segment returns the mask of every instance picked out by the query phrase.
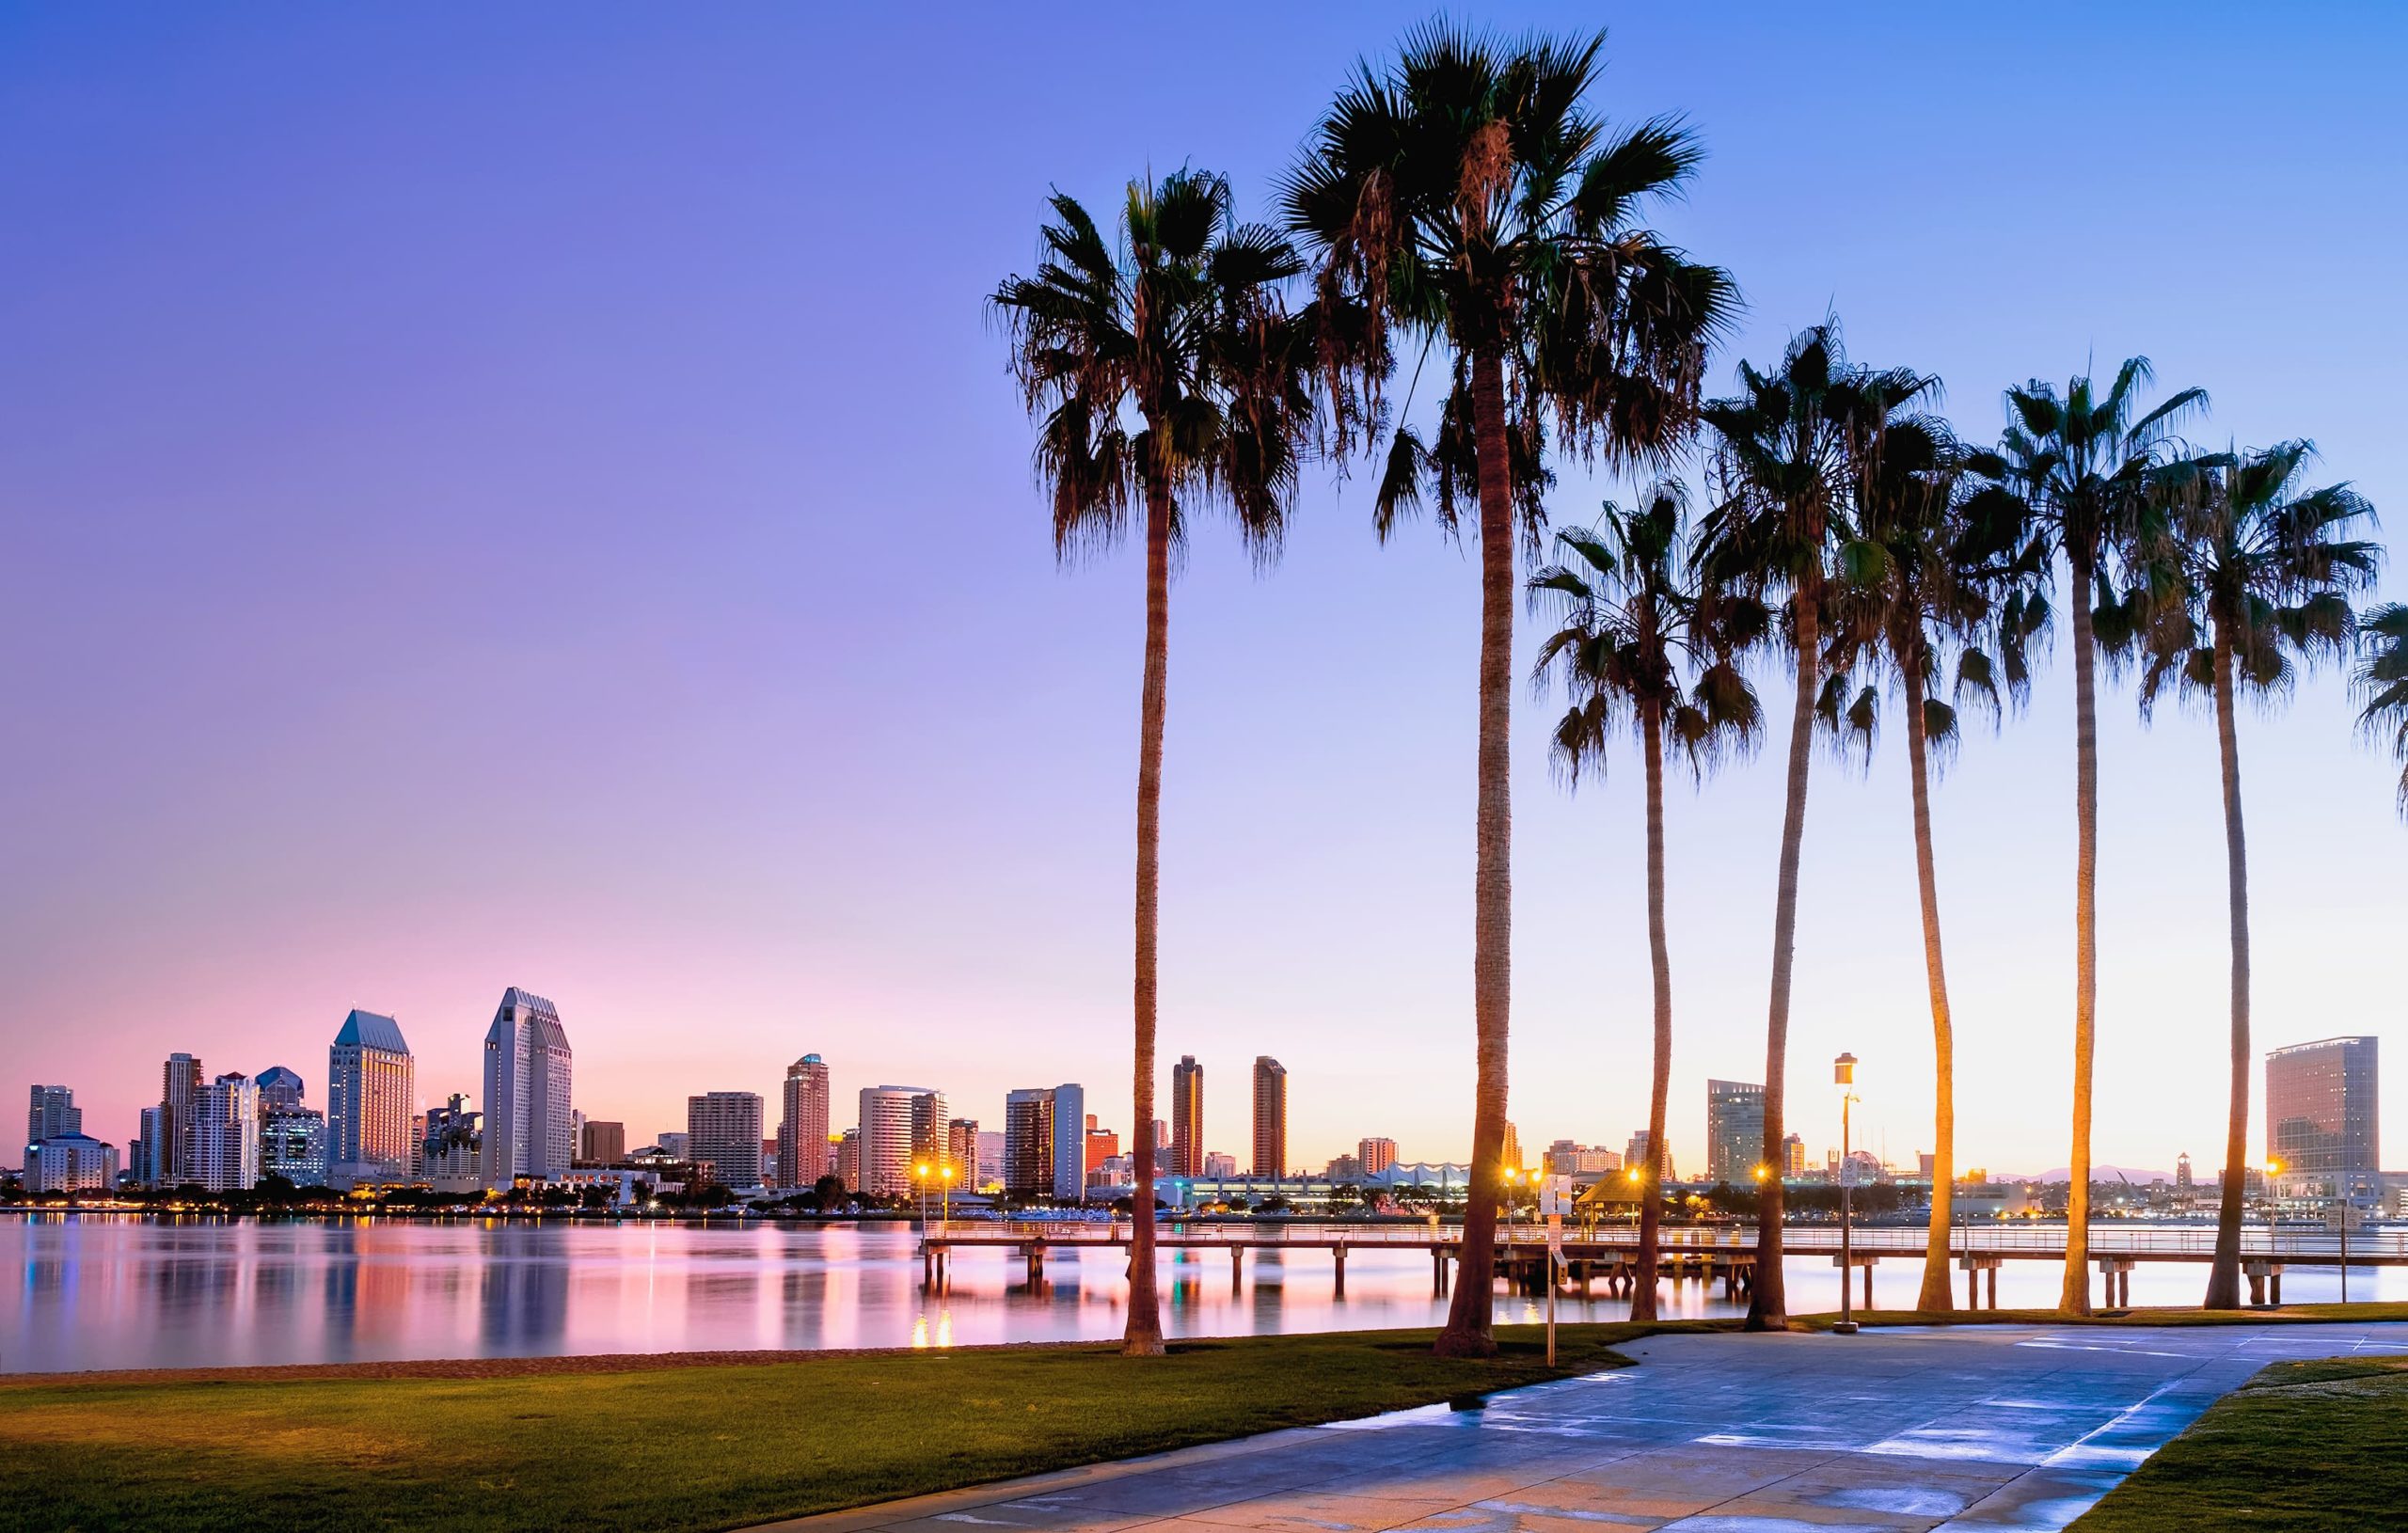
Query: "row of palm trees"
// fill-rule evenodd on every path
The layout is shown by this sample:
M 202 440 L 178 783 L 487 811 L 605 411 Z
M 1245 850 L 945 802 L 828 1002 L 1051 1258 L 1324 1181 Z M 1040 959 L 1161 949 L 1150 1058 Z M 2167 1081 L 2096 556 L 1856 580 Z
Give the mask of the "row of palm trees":
M 1933 411 L 1937 378 L 1849 363 L 1834 321 L 1806 329 L 1766 371 L 1742 363 L 1735 397 L 1705 398 L 1707 356 L 1737 311 L 1733 279 L 1659 239 L 1642 216 L 1691 181 L 1702 150 L 1687 126 L 1666 118 L 1612 130 L 1586 110 L 1604 39 L 1504 40 L 1440 22 L 1410 31 L 1392 63 L 1357 68 L 1280 184 L 1278 223 L 1238 221 L 1227 179 L 1192 168 L 1132 182 L 1113 231 L 1057 191 L 1034 275 L 1009 277 L 990 295 L 1037 435 L 1058 554 L 1072 561 L 1143 529 L 1148 585 L 1135 853 L 1133 1116 L 1153 1116 L 1160 803 L 1170 564 L 1196 512 L 1223 511 L 1259 562 L 1274 559 L 1309 457 L 1375 462 L 1374 529 L 1383 541 L 1416 512 L 1480 545 L 1481 598 L 1473 960 L 1474 1175 L 1442 1355 L 1487 1354 L 1508 1081 L 1511 904 L 1510 738 L 1514 615 L 1526 598 L 1553 617 L 1537 666 L 1568 695 L 1553 751 L 1572 782 L 1602 770 L 1617 736 L 1633 735 L 1644 761 L 1655 1050 L 1649 1130 L 1662 1144 L 1671 1035 L 1661 793 L 1668 745 L 1698 772 L 1765 732 L 1748 670 L 1761 653 L 1785 653 L 1794 681 L 1766 1034 L 1765 1159 L 1778 1164 L 1798 867 L 1814 735 L 1870 750 L 1888 682 L 1901 693 L 1939 1081 L 1933 1231 L 1921 1304 L 1946 1308 L 1953 1059 L 1928 800 L 1929 768 L 1956 740 L 1958 707 L 2021 700 L 2062 559 L 2071 618 L 2078 715 L 2074 1182 L 2064 1304 L 2083 1309 L 2094 980 L 2097 656 L 2142 656 L 2144 705 L 2169 686 L 2203 687 L 2218 703 L 2233 863 L 2235 1109 L 2212 1304 L 2237 1285 L 2239 1196 L 2246 1112 L 2246 909 L 2231 694 L 2281 687 L 2291 666 L 2368 641 L 2366 719 L 2408 756 L 2408 612 L 2351 613 L 2379 550 L 2340 536 L 2369 509 L 2344 486 L 2303 492 L 2304 442 L 2256 453 L 2194 454 L 2174 433 L 2207 402 L 2190 389 L 2142 411 L 2147 364 L 2133 360 L 2101 391 L 2085 379 L 2009 390 L 2011 423 L 1995 450 L 1964 444 Z M 1516 554 L 1541 559 L 1554 462 L 1564 452 L 1656 481 L 1638 505 L 1565 534 L 1525 585 Z M 1750 1326 L 1782 1326 L 1780 1182 L 1767 1183 Z M 1150 1222 L 1136 1223 L 1126 1351 L 1162 1351 Z M 1706 507 L 1693 519 L 1672 467 L 1702 454 Z M 1153 1146 L 1139 1136 L 1134 1180 L 1151 1185 Z M 1656 1240 L 1657 1197 L 1642 1196 L 1642 1245 Z M 1653 1315 L 1653 1286 L 1639 1285 L 1633 1315 Z M 1413 411 L 1425 374 L 1444 392 Z

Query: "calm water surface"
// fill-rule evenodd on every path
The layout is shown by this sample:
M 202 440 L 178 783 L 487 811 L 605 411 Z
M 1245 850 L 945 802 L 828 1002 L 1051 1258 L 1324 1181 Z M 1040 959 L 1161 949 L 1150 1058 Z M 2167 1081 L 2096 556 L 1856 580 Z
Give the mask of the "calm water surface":
M 1020 1257 L 1006 1250 L 958 1252 L 949 1291 L 923 1292 L 914 1232 L 899 1225 L 811 1226 L 383 1221 L 277 1223 L 47 1214 L 0 1216 L 0 1372 L 685 1351 L 954 1345 L 1114 1337 L 1125 1323 L 1125 1257 L 1103 1251 L 1053 1255 L 1042 1288 L 1030 1291 Z M 1357 1249 L 1349 1255 L 1346 1297 L 1335 1298 L 1326 1252 L 1250 1252 L 1237 1281 L 1226 1252 L 1165 1254 L 1165 1325 L 1175 1336 L 1434 1325 L 1444 1318 L 1426 1254 Z M 2144 1265 L 2132 1276 L 2136 1303 L 2196 1303 L 2205 1267 Z M 2008 1306 L 2054 1303 L 2058 1269 L 2050 1262 L 2010 1262 L 2001 1275 L 2000 1301 Z M 1827 1258 L 1797 1257 L 1787 1264 L 1793 1309 L 1836 1308 L 1836 1276 Z M 1666 1315 L 1706 1316 L 1730 1312 L 1716 1287 L 1665 1284 Z M 2356 1270 L 2353 1298 L 2408 1298 L 2408 1269 Z M 1899 1259 L 1877 1270 L 1876 1302 L 1900 1307 L 1911 1301 L 1916 1267 Z M 2337 1275 L 2294 1270 L 2284 1281 L 2289 1302 L 2335 1298 Z M 1627 1303 L 1561 1301 L 1561 1320 L 1622 1319 Z M 1500 1321 L 1543 1320 L 1544 1300 L 1499 1296 Z

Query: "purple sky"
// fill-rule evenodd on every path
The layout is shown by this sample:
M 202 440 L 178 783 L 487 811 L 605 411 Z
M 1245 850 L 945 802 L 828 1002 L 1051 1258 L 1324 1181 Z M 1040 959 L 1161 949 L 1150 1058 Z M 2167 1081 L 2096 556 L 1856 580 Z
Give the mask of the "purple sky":
M 1141 592 L 1133 556 L 1059 572 L 983 292 L 1029 263 L 1049 184 L 1107 207 L 1129 174 L 1191 162 L 1228 171 L 1253 210 L 1354 57 L 1386 53 L 1409 11 L 1224 7 L 1214 26 L 1131 7 L 1052 22 L 969 7 L 913 24 L 801 8 L 488 10 L 0 10 L 0 1107 L 36 1081 L 72 1084 L 94 1134 L 122 1144 L 172 1049 L 219 1069 L 294 1066 L 322 1100 L 326 1040 L 355 1004 L 399 1016 L 428 1098 L 475 1087 L 480 1039 L 505 985 L 554 997 L 576 1046 L 579 1105 L 649 1140 L 701 1089 L 774 1090 L 785 1061 L 821 1051 L 842 1095 L 880 1080 L 932 1084 L 991 1121 L 1006 1087 L 1082 1079 L 1107 1124 L 1127 1128 L 1128 904 Z M 1997 10 L 1481 7 L 1484 21 L 1613 25 L 1606 112 L 1688 112 L 1713 154 L 1669 232 L 1735 273 L 1751 306 L 1731 367 L 1835 307 L 1860 359 L 1936 370 L 1968 435 L 1994 432 L 2004 385 L 2149 353 L 2165 383 L 2212 390 L 2211 442 L 2315 436 L 2327 471 L 2408 516 L 2398 381 L 2408 336 L 2398 12 L 2065 7 Z M 1258 1051 L 1288 1063 L 1297 1163 L 1384 1132 L 1417 1158 L 1467 1147 L 1474 563 L 1422 527 L 1376 547 L 1362 488 L 1314 475 L 1282 567 L 1264 579 L 1208 526 L 1173 596 L 1162 1049 L 1206 1062 L 1210 1146 L 1244 1154 L 1244 1080 Z M 2226 946 L 2212 732 L 2174 711 L 2143 733 L 2125 687 L 2105 698 L 2099 1158 L 2158 1168 L 2221 1145 Z M 2032 1170 L 2062 1164 L 2070 1042 L 2070 674 L 2058 660 L 2026 718 L 1970 741 L 1936 805 L 1960 1035 L 1962 1162 Z M 2346 691 L 2328 674 L 2242 729 L 2254 857 L 2260 1044 L 2369 1031 L 2400 1047 L 2398 768 L 2353 743 Z M 1544 707 L 1517 703 L 1515 1111 L 1524 1139 L 1621 1143 L 1644 1114 L 1646 995 L 1633 771 L 1568 798 L 1547 776 Z M 1864 1135 L 1903 1161 L 1928 1142 L 1929 1059 L 1901 766 L 1891 751 L 1864 776 L 1816 762 L 1792 1050 L 1796 1122 L 1817 1153 L 1837 1135 L 1822 1062 L 1844 1047 L 1863 1057 Z M 1671 802 L 1675 1155 L 1702 1159 L 1703 1078 L 1759 1079 L 1779 782 L 1774 751 Z M 1606 488 L 1567 473 L 1556 515 L 1585 522 Z M 2394 1161 L 2408 1162 L 2407 1083 L 2387 1113 Z

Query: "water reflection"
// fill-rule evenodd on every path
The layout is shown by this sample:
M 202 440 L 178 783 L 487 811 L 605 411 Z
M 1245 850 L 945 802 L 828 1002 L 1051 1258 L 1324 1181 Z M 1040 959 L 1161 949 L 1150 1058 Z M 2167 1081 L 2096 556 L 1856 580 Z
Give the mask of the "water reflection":
M 0 1269 L 16 1287 L 0 1309 L 0 1371 L 634 1351 L 953 1345 L 1117 1336 L 1125 1320 L 1126 1258 L 1119 1251 L 1050 1251 L 1034 1288 L 1021 1256 L 1007 1250 L 956 1251 L 944 1286 L 926 1291 L 912 1231 L 900 1226 L 595 1225 L 500 1221 L 271 1223 L 46 1214 L 0 1217 Z M 1342 1299 L 1325 1253 L 1257 1251 L 1237 1265 L 1226 1252 L 1169 1251 L 1163 1261 L 1165 1329 L 1172 1335 L 1436 1325 L 1445 1316 L 1424 1253 L 1351 1249 Z M 2139 1304 L 2195 1303 L 2206 1279 L 2200 1265 L 2144 1262 L 2131 1277 Z M 2011 1261 L 2001 1273 L 2000 1303 L 2012 1306 L 2053 1304 L 2059 1274 L 2054 1261 Z M 1789 1266 L 1791 1304 L 1801 1310 L 1836 1306 L 1836 1276 L 1826 1256 L 1798 1256 Z M 1689 1281 L 1660 1289 L 1666 1316 L 1731 1314 L 1720 1288 Z M 1910 1303 L 1920 1264 L 1902 1255 L 1876 1270 L 1876 1304 Z M 2355 1269 L 2353 1299 L 2408 1298 L 2408 1268 Z M 2337 1298 L 2337 1273 L 2292 1268 L 2283 1296 L 2295 1304 Z M 1560 1299 L 1561 1320 L 1621 1319 L 1627 1301 Z M 1543 1300 L 1498 1296 L 1500 1320 L 1541 1320 Z

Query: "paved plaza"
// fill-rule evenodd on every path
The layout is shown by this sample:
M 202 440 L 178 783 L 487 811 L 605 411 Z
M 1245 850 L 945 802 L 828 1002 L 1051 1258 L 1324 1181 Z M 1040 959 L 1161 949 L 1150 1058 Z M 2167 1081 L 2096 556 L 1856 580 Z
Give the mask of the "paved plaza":
M 2408 1350 L 2408 1323 L 2133 1328 L 1984 1326 L 1821 1335 L 1670 1335 L 1626 1346 L 1639 1367 L 1498 1394 L 1479 1409 L 1434 1407 L 1081 1469 L 776 1525 L 811 1533 L 977 1533 L 983 1529 L 1045 1533 L 1228 1533 L 1234 1529 L 1299 1533 L 1600 1533 L 1625 1527 L 1680 1533 L 1893 1533 L 1898 1530 L 2042 1530 L 2063 1528 L 2220 1397 L 2271 1361 Z

